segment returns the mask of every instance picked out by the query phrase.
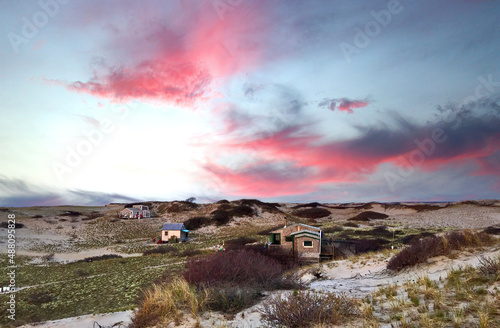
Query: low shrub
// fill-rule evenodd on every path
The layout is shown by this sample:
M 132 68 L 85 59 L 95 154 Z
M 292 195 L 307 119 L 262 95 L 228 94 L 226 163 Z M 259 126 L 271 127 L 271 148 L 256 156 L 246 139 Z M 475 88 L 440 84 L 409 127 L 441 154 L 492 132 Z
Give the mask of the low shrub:
M 420 239 L 416 239 L 407 247 L 390 259 L 387 266 L 388 270 L 398 271 L 406 267 L 414 265 L 425 262 L 429 258 L 436 255 L 438 248 L 443 247 L 440 244 L 441 239 L 435 236 Z
M 377 212 L 371 211 L 367 211 L 360 213 L 357 215 L 348 219 L 350 221 L 363 221 L 380 220 L 388 218 L 389 216 L 385 214 Z
M 52 302 L 56 300 L 57 298 L 53 295 L 48 292 L 34 292 L 27 297 L 27 301 L 29 304 L 36 305 L 41 305 L 43 304 Z
M 225 241 L 225 246 L 226 250 L 235 250 L 242 249 L 246 244 L 253 243 L 257 241 L 255 238 L 247 237 L 240 237 L 238 238 Z
M 124 258 L 120 255 L 114 254 L 103 254 L 105 255 L 90 257 L 85 258 L 82 260 L 80 260 L 72 263 L 85 262 L 92 262 L 97 261 L 110 259 L 117 258 Z
M 210 286 L 225 284 L 234 284 L 240 286 L 260 286 L 264 288 L 269 288 L 273 285 L 279 285 L 283 271 L 282 265 L 277 261 L 256 252 L 249 250 L 233 251 L 219 252 L 210 256 L 200 258 L 188 259 L 186 263 L 186 270 L 183 277 L 189 282 L 197 286 L 205 285 Z
M 82 214 L 82 213 L 75 211 L 66 211 L 59 215 L 64 216 L 81 216 Z
M 418 234 L 413 234 L 405 236 L 402 239 L 401 237 L 401 242 L 404 244 L 412 244 L 410 243 L 414 240 L 432 236 L 435 234 L 428 232 L 423 232 Z
M 490 234 L 499 235 L 500 233 L 500 225 L 496 225 L 494 226 L 490 226 L 484 229 L 484 232 Z
M 204 253 L 204 252 L 198 249 L 186 249 L 178 254 L 179 256 L 186 257 L 192 257 L 200 255 Z
M 375 239 L 359 239 L 353 240 L 351 240 L 356 242 L 355 250 L 356 248 L 356 254 L 379 251 L 385 248 L 390 243 L 389 241 L 382 238 L 379 238 Z
M 443 206 L 427 204 L 419 204 L 415 205 L 406 205 L 407 208 L 413 209 L 417 211 L 417 212 L 432 211 L 442 209 L 447 207 L 449 206 Z
M 161 246 L 155 247 L 144 252 L 143 255 L 144 256 L 155 254 L 164 254 L 171 253 L 175 254 L 178 253 L 178 249 L 174 247 L 170 246 L 163 245 Z
M 82 218 L 82 222 L 83 221 L 93 220 L 98 218 L 102 216 L 101 215 L 100 213 L 96 211 L 92 211 L 92 212 L 85 214 L 86 215 Z
M 231 214 L 232 217 L 236 217 L 253 216 L 254 214 L 254 209 L 251 207 L 247 205 L 239 205 L 237 206 L 236 206 L 232 209 Z
M 308 208 L 316 208 L 321 206 L 323 205 L 317 202 L 311 202 L 313 203 L 300 204 L 292 207 L 293 209 Z
M 487 277 L 500 275 L 500 257 L 496 259 L 495 259 L 488 257 L 481 256 L 479 259 L 479 263 L 478 268 L 479 271 L 482 275 Z
M 260 208 L 263 212 L 276 213 L 274 214 L 283 213 L 282 211 L 277 208 L 281 205 L 278 203 L 268 203 L 255 199 L 243 199 L 238 202 L 242 205 L 252 206 L 256 206 Z
M 199 205 L 195 203 L 191 202 L 183 201 L 175 201 L 173 202 L 164 203 L 158 207 L 158 212 L 162 214 L 167 213 L 177 213 L 181 212 L 190 211 L 199 207 Z
M 33 216 L 31 217 L 33 218 L 43 218 L 43 215 L 35 215 Z
M 233 314 L 238 312 L 255 304 L 262 296 L 261 292 L 258 289 L 250 287 L 243 287 L 228 285 L 222 285 L 224 286 L 210 287 L 205 290 L 208 292 L 207 308 L 213 311 L 220 311 L 224 313 L 228 313 Z
M 1 222 L 0 224 L 0 228 L 8 229 L 9 224 L 7 223 L 9 222 Z M 25 225 L 21 223 L 17 223 L 17 222 L 14 224 L 15 228 L 15 229 L 19 229 L 25 227 Z
M 330 211 L 324 208 L 305 208 L 303 209 L 297 210 L 293 212 L 294 215 L 305 218 L 312 219 L 316 219 L 326 217 L 330 215 L 331 213 Z
M 204 226 L 206 226 L 210 224 L 210 219 L 202 216 L 196 216 L 194 217 L 189 219 L 185 221 L 184 222 L 184 226 L 189 230 L 195 230 L 200 228 Z
M 232 217 L 230 213 L 226 211 L 222 210 L 216 210 L 211 213 L 212 215 L 212 219 L 217 226 L 225 225 L 225 224 L 229 223 Z
M 230 211 L 232 209 L 232 205 L 229 203 L 227 204 L 221 204 L 216 208 L 219 210 L 226 211 Z
M 272 296 L 262 306 L 260 310 L 263 320 L 267 322 L 272 326 L 296 328 L 303 327 L 310 327 L 318 325 L 322 326 L 339 324 L 358 315 L 357 305 L 354 300 L 348 298 L 345 294 L 325 293 L 320 293 L 299 291 L 287 296 L 280 294 Z
M 454 251 L 459 250 L 465 247 L 471 247 L 491 244 L 492 240 L 491 236 L 483 232 L 477 233 L 467 229 L 465 230 L 448 232 L 440 236 L 432 236 L 413 240 L 409 246 L 408 246 L 390 260 L 387 266 L 388 270 L 398 271 L 406 267 L 415 265 L 420 263 L 424 263 L 429 258 L 440 255 L 448 255 Z
M 267 248 L 265 244 L 253 244 L 249 245 L 245 245 L 245 250 L 254 252 L 278 262 L 282 265 L 284 270 L 292 269 L 298 267 L 299 265 L 291 255 L 290 251 L 284 251 L 278 248 Z

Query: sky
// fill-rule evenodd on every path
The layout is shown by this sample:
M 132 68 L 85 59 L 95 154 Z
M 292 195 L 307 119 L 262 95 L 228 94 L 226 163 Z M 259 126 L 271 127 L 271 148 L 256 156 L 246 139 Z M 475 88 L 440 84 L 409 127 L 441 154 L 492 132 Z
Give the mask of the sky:
M 500 2 L 491 0 L 381 1 L 217 0 L 125 1 L 39 0 L 41 1 L 0 1 L 0 183 L 0 206 L 89 205 L 150 200 L 167 201 L 196 197 L 198 202 L 247 198 L 284 202 L 448 201 L 500 198 Z

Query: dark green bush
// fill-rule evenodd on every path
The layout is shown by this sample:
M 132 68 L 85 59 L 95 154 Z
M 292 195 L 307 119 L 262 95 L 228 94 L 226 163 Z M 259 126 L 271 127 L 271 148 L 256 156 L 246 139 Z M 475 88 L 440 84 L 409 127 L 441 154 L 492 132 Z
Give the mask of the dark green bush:
M 231 212 L 231 216 L 234 217 L 252 216 L 254 215 L 254 211 L 253 208 L 247 205 L 238 205 L 233 208 Z
M 316 219 L 326 217 L 330 215 L 331 213 L 330 211 L 324 208 L 307 208 L 303 209 L 300 209 L 293 212 L 293 214 L 300 217 L 312 219 Z
M 93 211 L 85 215 L 82 219 L 82 221 L 86 221 L 95 219 L 101 217 L 101 215 L 100 213 L 96 211 Z
M 380 220 L 388 218 L 389 216 L 385 214 L 372 211 L 365 211 L 353 217 L 348 219 L 348 220 L 353 221 L 363 221 Z
M 57 297 L 48 292 L 34 292 L 28 296 L 27 301 L 29 304 L 36 305 L 41 305 L 47 303 L 53 302 L 53 301 L 57 300 Z
M 9 222 L 1 222 L 0 224 L 0 228 L 8 229 L 9 224 L 7 223 Z M 15 229 L 19 229 L 24 227 L 25 225 L 21 223 L 17 223 L 16 221 L 15 225 L 14 223 Z
M 300 204 L 293 207 L 292 207 L 293 209 L 308 208 L 316 208 L 321 206 L 323 205 L 317 202 L 313 202 L 313 203 Z
M 212 219 L 217 226 L 225 225 L 225 224 L 229 223 L 232 217 L 230 213 L 226 211 L 222 210 L 216 210 L 211 213 L 212 215 Z
M 105 255 L 90 257 L 85 258 L 82 260 L 80 260 L 73 263 L 82 262 L 92 262 L 97 261 L 110 259 L 117 258 L 123 258 L 122 256 L 114 254 L 105 254 Z
M 209 218 L 203 217 L 194 217 L 189 219 L 184 222 L 184 226 L 189 230 L 196 230 L 204 226 L 210 225 L 211 224 L 211 220 Z

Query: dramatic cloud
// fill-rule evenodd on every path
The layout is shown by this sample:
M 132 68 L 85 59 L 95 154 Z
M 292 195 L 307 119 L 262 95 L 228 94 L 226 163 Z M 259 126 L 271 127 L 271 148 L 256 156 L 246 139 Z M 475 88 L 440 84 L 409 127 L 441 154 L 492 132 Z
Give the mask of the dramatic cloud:
M 229 190 L 236 195 L 256 195 L 262 197 L 308 193 L 330 184 L 347 183 L 366 183 L 370 175 L 375 173 L 384 162 L 390 165 L 396 173 L 401 169 L 401 179 L 406 178 L 412 170 L 420 170 L 432 172 L 443 170 L 450 166 L 464 167 L 469 175 L 488 174 L 494 181 L 500 178 L 499 162 L 500 142 L 500 114 L 498 103 L 493 100 L 484 100 L 461 107 L 451 104 L 452 111 L 443 112 L 436 120 L 425 125 L 417 125 L 393 113 L 394 122 L 379 123 L 375 126 L 358 127 L 358 137 L 344 140 L 329 141 L 322 135 L 310 132 L 310 125 L 297 123 L 292 126 L 288 125 L 264 135 L 257 133 L 249 136 L 239 133 L 225 143 L 219 143 L 217 154 L 224 155 L 241 153 L 246 154 L 246 161 L 238 162 L 231 166 L 223 166 L 216 156 L 210 156 L 205 167 L 208 172 L 216 176 L 219 182 L 219 188 Z M 248 119 L 245 124 L 237 125 L 238 121 L 231 120 L 232 131 L 240 131 L 248 128 Z
M 149 28 L 138 32 L 131 27 L 127 35 L 114 35 L 115 39 L 129 38 L 130 42 L 124 49 L 118 48 L 131 64 L 123 65 L 107 66 L 103 64 L 96 68 L 93 78 L 86 82 L 77 81 L 66 85 L 70 90 L 92 94 L 97 97 L 107 98 L 121 102 L 133 99 L 165 102 L 177 105 L 191 105 L 195 102 L 211 96 L 215 79 L 227 77 L 252 67 L 258 63 L 264 44 L 259 41 L 266 25 L 261 22 L 266 15 L 264 10 L 259 10 L 258 2 L 250 4 L 242 4 L 236 9 L 224 13 L 223 17 L 210 3 L 199 3 L 189 11 L 183 12 L 183 21 L 178 21 L 174 13 L 170 13 L 173 21 L 170 25 L 163 22 L 143 24 Z M 147 54 L 138 54 L 130 48 L 141 47 L 147 50 Z M 252 43 L 248 43 L 246 38 L 252 35 Z M 141 38 L 137 38 L 137 33 L 142 33 Z
M 330 109 L 332 111 L 338 110 L 341 111 L 345 111 L 349 113 L 353 113 L 353 109 L 362 108 L 367 106 L 370 104 L 365 100 L 354 100 L 347 98 L 341 98 L 337 99 L 325 99 L 319 103 L 319 106 Z

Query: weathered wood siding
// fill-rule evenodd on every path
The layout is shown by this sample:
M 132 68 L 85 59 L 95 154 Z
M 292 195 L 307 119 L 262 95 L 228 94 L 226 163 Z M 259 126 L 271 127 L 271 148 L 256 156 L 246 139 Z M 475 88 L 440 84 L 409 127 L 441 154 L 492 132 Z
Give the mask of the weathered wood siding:
M 319 259 L 320 249 L 320 241 L 316 239 L 306 236 L 297 236 L 295 239 L 295 253 L 298 258 L 314 258 Z M 312 242 L 312 247 L 305 247 L 304 245 L 304 241 L 308 241 Z

